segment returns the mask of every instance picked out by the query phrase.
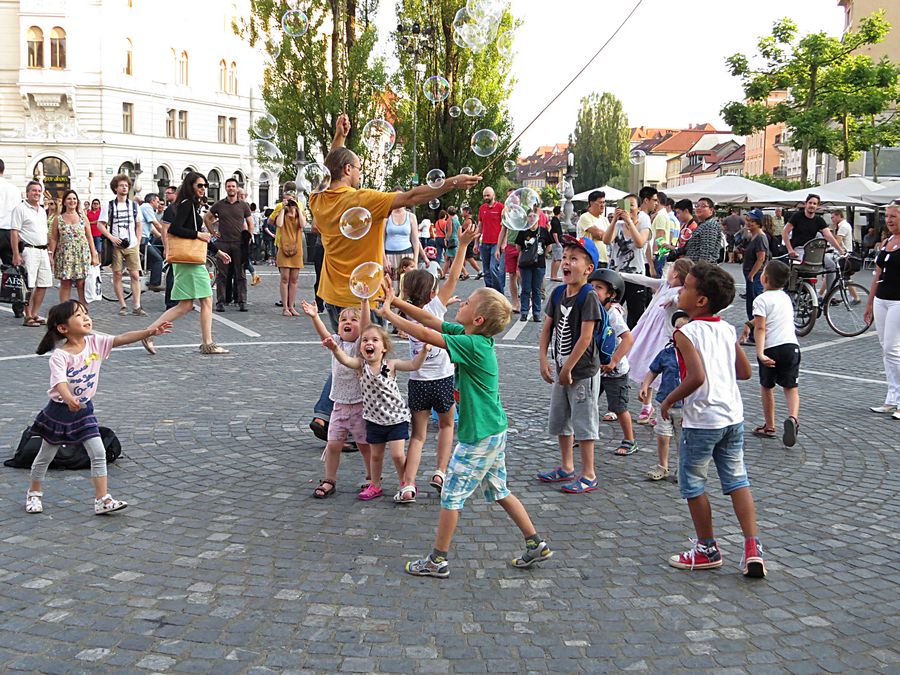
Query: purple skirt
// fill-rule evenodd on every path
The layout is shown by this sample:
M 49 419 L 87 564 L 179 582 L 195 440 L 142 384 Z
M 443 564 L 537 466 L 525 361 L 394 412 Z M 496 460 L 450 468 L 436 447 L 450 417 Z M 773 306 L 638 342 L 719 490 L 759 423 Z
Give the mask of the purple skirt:
M 39 437 L 53 445 L 81 443 L 90 438 L 100 436 L 98 421 L 94 415 L 92 402 L 88 401 L 85 407 L 75 412 L 70 411 L 66 403 L 59 403 L 51 400 L 37 416 L 31 427 L 32 434 Z

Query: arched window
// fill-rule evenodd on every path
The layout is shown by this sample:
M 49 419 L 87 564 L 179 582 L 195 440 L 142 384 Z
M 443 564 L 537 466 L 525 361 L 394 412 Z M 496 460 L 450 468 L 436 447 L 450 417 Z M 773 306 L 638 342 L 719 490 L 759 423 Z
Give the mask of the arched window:
M 228 73 L 228 92 L 232 94 L 237 94 L 237 69 L 236 62 L 232 61 Z
M 173 47 L 170 51 L 171 51 L 171 62 L 172 66 L 171 77 L 172 77 L 171 81 L 176 83 L 178 74 L 178 59 L 176 51 Z
M 127 75 L 133 75 L 133 44 L 130 39 L 126 38 L 125 43 L 125 56 L 123 72 Z
M 189 84 L 188 76 L 189 72 L 189 64 L 187 51 L 181 51 L 178 61 L 178 84 L 185 85 Z
M 50 37 L 50 67 L 56 69 L 66 69 L 66 33 L 64 29 L 60 27 L 55 27 L 51 30 Z
M 220 198 L 221 180 L 221 176 L 218 170 L 213 169 L 208 172 L 207 179 L 208 188 L 207 191 L 207 197 L 210 202 L 218 201 Z
M 228 78 L 227 65 L 225 59 L 219 61 L 219 90 L 223 92 L 228 92 Z
M 43 32 L 39 27 L 33 26 L 28 29 L 27 38 L 27 58 L 28 68 L 44 68 L 44 48 L 43 41 L 44 39 Z

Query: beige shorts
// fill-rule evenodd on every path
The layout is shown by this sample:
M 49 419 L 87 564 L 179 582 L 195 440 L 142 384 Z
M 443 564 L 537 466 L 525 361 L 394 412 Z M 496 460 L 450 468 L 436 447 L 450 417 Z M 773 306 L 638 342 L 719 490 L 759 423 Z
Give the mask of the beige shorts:
M 53 279 L 52 268 L 49 255 L 47 249 L 38 249 L 30 247 L 25 247 L 21 254 L 27 274 L 27 279 L 28 287 L 32 289 L 36 288 L 50 288 L 53 284 Z
M 123 258 L 126 268 L 130 271 L 141 271 L 140 250 L 140 244 L 138 244 L 128 249 L 122 249 L 119 247 L 114 247 L 111 268 L 115 272 L 120 272 L 123 268 Z

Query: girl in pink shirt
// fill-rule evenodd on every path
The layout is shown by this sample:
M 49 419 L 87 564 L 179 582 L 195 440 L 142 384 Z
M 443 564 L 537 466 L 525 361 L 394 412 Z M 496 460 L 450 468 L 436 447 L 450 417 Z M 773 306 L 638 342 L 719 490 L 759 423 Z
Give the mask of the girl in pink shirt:
M 127 502 L 114 499 L 108 492 L 105 448 L 100 438 L 99 426 L 93 411 L 92 399 L 97 390 L 101 362 L 109 356 L 112 348 L 129 344 L 170 331 L 171 323 L 167 322 L 154 329 L 128 332 L 117 336 L 92 333 L 92 321 L 84 304 L 70 299 L 51 308 L 47 322 L 47 331 L 36 350 L 39 355 L 52 352 L 49 359 L 50 373 L 49 403 L 38 414 L 31 428 L 31 432 L 42 439 L 42 445 L 31 467 L 31 482 L 26 498 L 26 513 L 39 513 L 43 512 L 41 484 L 61 444 L 83 444 L 91 460 L 91 475 L 95 490 L 94 511 L 99 515 L 126 508 Z

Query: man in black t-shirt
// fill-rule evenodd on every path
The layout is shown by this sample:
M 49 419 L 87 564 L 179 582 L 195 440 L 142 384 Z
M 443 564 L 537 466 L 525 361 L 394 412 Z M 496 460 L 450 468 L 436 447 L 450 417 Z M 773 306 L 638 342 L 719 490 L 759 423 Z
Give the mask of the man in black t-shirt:
M 176 207 L 175 200 L 178 189 L 173 186 L 168 186 L 165 190 L 165 197 L 166 207 L 160 221 L 164 251 L 163 257 L 166 258 L 166 243 L 167 231 L 170 224 L 174 222 L 176 213 Z M 171 265 L 167 268 L 165 284 L 165 306 L 167 310 L 179 304 L 175 301 L 172 301 L 171 296 L 174 280 L 173 270 Z
M 842 255 L 847 254 L 843 247 L 823 218 L 816 213 L 820 203 L 819 196 L 811 193 L 807 196 L 803 211 L 796 212 L 785 225 L 783 233 L 783 239 L 790 257 L 804 260 L 803 247 L 810 241 L 820 234 Z M 827 290 L 834 281 L 837 263 L 833 255 L 827 253 L 823 261 L 826 272 L 825 281 Z
M 557 205 L 553 210 L 553 216 L 550 222 L 550 234 L 552 238 L 551 251 L 552 260 L 550 277 L 552 281 L 560 281 L 559 274 L 559 269 L 562 261 L 563 247 L 562 243 L 563 235 L 560 216 L 561 212 L 561 207 Z
M 226 197 L 212 205 L 210 211 L 218 220 L 218 239 L 216 243 L 219 250 L 227 252 L 233 261 L 234 281 L 234 300 L 239 304 L 239 311 L 247 311 L 246 306 L 247 295 L 245 262 L 241 250 L 242 233 L 246 231 L 253 233 L 253 221 L 249 205 L 244 201 L 238 200 L 238 182 L 233 176 L 225 181 Z M 216 284 L 217 300 L 215 308 L 216 312 L 224 312 L 229 280 L 229 266 L 218 259 Z

